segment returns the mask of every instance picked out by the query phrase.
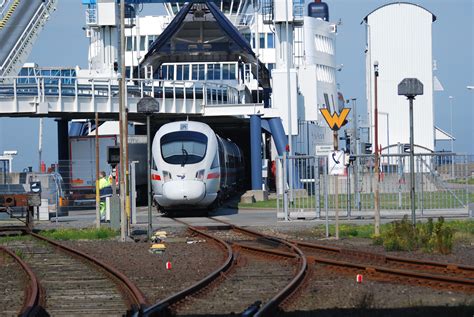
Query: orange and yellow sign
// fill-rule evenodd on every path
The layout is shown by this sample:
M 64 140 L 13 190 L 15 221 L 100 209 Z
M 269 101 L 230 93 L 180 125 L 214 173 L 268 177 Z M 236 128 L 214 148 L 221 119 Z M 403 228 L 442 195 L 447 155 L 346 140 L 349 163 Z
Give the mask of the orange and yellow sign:
M 346 119 L 351 109 L 349 108 L 343 108 L 340 114 L 339 114 L 335 112 L 331 115 L 328 110 L 328 109 L 324 108 L 320 108 L 320 110 L 327 123 L 332 130 L 339 130 L 341 127 L 347 123 Z

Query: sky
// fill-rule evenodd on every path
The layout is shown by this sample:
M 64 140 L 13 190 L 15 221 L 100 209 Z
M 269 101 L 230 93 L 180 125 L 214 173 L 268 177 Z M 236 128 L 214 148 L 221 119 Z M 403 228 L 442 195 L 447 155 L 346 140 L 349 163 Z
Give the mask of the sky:
M 450 115 L 449 96 L 453 96 L 453 134 L 456 138 L 454 150 L 461 153 L 474 154 L 474 91 L 467 90 L 466 86 L 474 84 L 474 0 L 420 0 L 412 2 L 430 10 L 438 19 L 433 24 L 433 57 L 437 62 L 438 69 L 435 73 L 444 87 L 444 91 L 434 93 L 435 125 L 448 132 L 450 131 Z M 366 110 L 365 85 L 365 27 L 361 22 L 366 15 L 381 5 L 395 1 L 375 0 L 326 0 L 329 6 L 331 21 L 336 22 L 340 20 L 337 39 L 337 63 L 345 66 L 337 75 L 337 80 L 346 99 L 357 98 L 358 114 Z M 61 0 L 36 42 L 27 61 L 43 66 L 74 66 L 87 67 L 88 41 L 82 28 L 85 24 L 85 12 L 80 0 Z M 6 150 L 18 150 L 18 155 L 14 160 L 14 169 L 18 171 L 28 166 L 38 167 L 38 136 L 39 118 L 0 118 L 0 153 Z M 43 158 L 47 165 L 57 161 L 57 129 L 55 119 L 45 119 L 43 133 Z M 437 149 L 450 150 L 450 143 L 445 141 L 438 144 Z M 156 13 L 162 10 L 149 4 L 146 9 L 146 13 Z

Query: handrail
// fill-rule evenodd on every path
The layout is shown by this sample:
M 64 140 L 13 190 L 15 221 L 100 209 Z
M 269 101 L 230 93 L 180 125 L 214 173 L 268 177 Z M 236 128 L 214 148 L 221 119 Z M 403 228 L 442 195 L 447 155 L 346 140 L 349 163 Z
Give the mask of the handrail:
M 0 89 L 10 89 L 14 88 L 16 95 L 38 93 L 39 98 L 40 96 L 60 94 L 65 91 L 86 95 L 91 95 L 92 90 L 94 96 L 107 97 L 115 97 L 118 90 L 118 82 L 116 77 L 93 77 L 59 76 L 44 75 L 38 76 L 27 75 L 25 76 L 6 76 L 0 77 Z M 230 85 L 219 82 L 203 81 L 182 81 L 161 80 L 139 79 L 128 79 L 126 84 L 128 93 L 135 92 L 141 96 L 154 92 L 161 93 L 164 99 L 168 89 L 183 89 L 184 92 L 191 92 L 198 91 L 202 94 L 202 98 L 207 99 L 209 104 L 235 104 L 238 100 L 238 92 L 237 88 Z

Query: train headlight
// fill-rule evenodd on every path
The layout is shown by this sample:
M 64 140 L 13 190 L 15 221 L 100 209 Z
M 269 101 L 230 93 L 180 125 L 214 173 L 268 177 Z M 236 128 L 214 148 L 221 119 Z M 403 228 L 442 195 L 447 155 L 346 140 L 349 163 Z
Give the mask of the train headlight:
M 170 173 L 166 171 L 163 171 L 163 181 L 166 182 L 172 180 L 172 177 Z
M 201 182 L 204 178 L 205 170 L 203 169 L 198 171 L 197 170 L 195 177 L 197 180 L 201 180 Z

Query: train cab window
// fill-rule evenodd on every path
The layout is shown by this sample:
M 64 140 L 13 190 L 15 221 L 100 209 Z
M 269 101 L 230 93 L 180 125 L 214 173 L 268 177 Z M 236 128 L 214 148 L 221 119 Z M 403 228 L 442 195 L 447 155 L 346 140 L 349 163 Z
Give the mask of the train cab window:
M 161 142 L 161 151 L 163 159 L 166 163 L 180 165 L 192 164 L 197 163 L 203 160 L 205 156 L 207 147 L 207 136 L 199 132 L 191 131 L 175 131 L 167 134 L 161 137 L 160 144 Z

